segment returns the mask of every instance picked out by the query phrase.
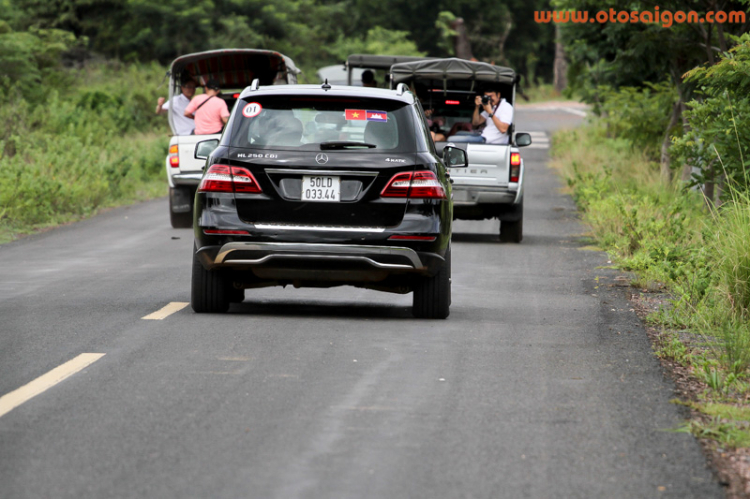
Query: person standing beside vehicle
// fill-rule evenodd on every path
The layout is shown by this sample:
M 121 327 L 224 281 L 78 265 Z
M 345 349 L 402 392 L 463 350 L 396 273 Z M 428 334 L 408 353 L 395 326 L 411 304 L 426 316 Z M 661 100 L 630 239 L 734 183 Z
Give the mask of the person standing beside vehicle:
M 508 131 L 513 118 L 513 107 L 505 99 L 501 99 L 501 95 L 499 89 L 493 89 L 484 92 L 483 96 L 475 96 L 475 109 L 472 118 L 472 125 L 476 127 L 486 123 L 486 125 L 482 133 L 482 137 L 487 144 L 499 144 L 504 145 L 509 143 L 509 136 Z M 483 109 L 480 114 L 480 108 Z
M 171 107 L 174 113 L 174 131 L 176 135 L 188 135 L 192 134 L 196 124 L 192 118 L 185 116 L 184 112 L 194 95 L 196 88 L 196 82 L 191 79 L 181 82 L 181 94 L 173 96 L 170 102 L 165 102 L 165 98 L 161 97 L 157 100 L 156 114 L 163 114 Z
M 194 133 L 197 135 L 205 135 L 221 133 L 225 124 L 227 123 L 230 113 L 225 101 L 219 97 L 220 91 L 220 86 L 217 80 L 211 79 L 205 84 L 206 92 L 194 98 L 185 110 L 184 116 L 195 119 L 195 129 Z

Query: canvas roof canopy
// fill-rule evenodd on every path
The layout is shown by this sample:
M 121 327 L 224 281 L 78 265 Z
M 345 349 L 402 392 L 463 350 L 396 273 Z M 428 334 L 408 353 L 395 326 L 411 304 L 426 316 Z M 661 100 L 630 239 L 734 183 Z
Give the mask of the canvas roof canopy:
M 354 68 L 388 69 L 394 64 L 406 62 L 420 61 L 430 59 L 425 57 L 417 56 L 378 55 L 364 54 L 353 54 L 348 57 L 346 63 L 347 67 Z
M 296 75 L 301 72 L 290 58 L 275 51 L 256 49 L 222 49 L 184 55 L 174 60 L 171 66 L 170 74 L 175 82 L 179 82 L 182 78 L 192 78 L 202 86 L 210 79 L 218 80 L 222 88 L 243 88 L 250 85 L 254 79 L 258 78 L 261 85 L 270 85 L 281 78 L 287 83 L 296 83 Z
M 480 82 L 504 84 L 513 85 L 517 80 L 517 76 L 514 70 L 506 67 L 492 65 L 487 63 L 478 62 L 455 58 L 446 58 L 396 63 L 391 68 L 392 84 L 403 83 L 418 80 L 440 80 L 444 81 L 455 80 L 471 80 Z

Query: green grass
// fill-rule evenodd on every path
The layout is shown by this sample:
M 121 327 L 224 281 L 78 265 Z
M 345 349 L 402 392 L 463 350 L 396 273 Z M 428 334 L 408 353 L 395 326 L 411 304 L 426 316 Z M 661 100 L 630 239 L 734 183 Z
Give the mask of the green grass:
M 522 90 L 525 96 L 528 97 L 528 100 L 524 99 L 517 91 L 516 100 L 517 104 L 527 104 L 554 101 L 567 101 L 576 102 L 576 101 L 565 96 L 555 89 L 552 84 L 541 84 L 536 86 L 526 87 L 524 86 Z
M 732 448 L 745 448 L 750 447 L 750 408 L 724 403 L 709 402 L 689 404 L 689 406 L 699 411 L 707 417 L 690 421 L 679 430 L 691 433 L 699 438 L 707 438 L 716 441 L 724 446 Z
M 107 64 L 62 73 L 59 80 L 70 82 L 69 86 L 62 88 L 48 88 L 33 101 L 26 100 L 15 94 L 1 97 L 0 120 L 10 125 L 0 133 L 0 243 L 46 228 L 88 217 L 102 209 L 163 195 L 166 191 L 163 166 L 168 142 L 168 129 L 164 119 L 154 115 L 153 110 L 164 69 L 156 65 L 147 66 Z

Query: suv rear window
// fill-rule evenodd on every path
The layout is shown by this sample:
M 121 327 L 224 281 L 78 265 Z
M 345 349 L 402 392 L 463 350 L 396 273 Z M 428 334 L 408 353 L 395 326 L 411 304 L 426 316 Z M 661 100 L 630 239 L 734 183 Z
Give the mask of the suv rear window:
M 259 96 L 246 99 L 237 103 L 237 113 L 233 120 L 230 142 L 231 147 L 254 149 L 259 148 L 311 150 L 340 150 L 405 152 L 414 151 L 416 126 L 410 106 L 401 102 L 383 99 L 362 99 L 354 97 Z

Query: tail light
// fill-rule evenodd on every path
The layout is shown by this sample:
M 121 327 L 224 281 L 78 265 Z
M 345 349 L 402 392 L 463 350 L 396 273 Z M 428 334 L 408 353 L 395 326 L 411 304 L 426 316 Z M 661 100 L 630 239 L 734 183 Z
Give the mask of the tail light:
M 216 164 L 211 166 L 202 179 L 198 189 L 201 192 L 224 192 L 247 193 L 261 193 L 262 190 L 251 172 L 245 168 L 239 167 L 233 167 L 225 165 Z
M 438 199 L 446 199 L 445 191 L 434 173 L 430 171 L 418 171 L 416 172 L 404 172 L 396 174 L 388 183 L 381 193 L 381 197 L 429 198 Z
M 521 158 L 520 153 L 512 152 L 510 159 L 510 182 L 519 182 L 520 171 L 521 163 Z
M 176 144 L 169 147 L 168 161 L 170 166 L 174 168 L 179 167 L 179 148 Z

